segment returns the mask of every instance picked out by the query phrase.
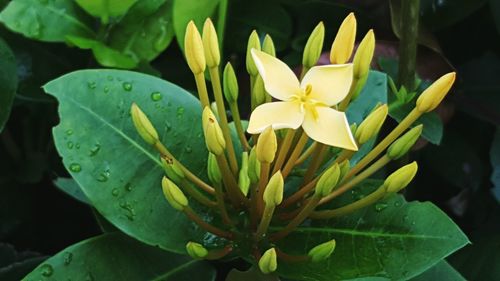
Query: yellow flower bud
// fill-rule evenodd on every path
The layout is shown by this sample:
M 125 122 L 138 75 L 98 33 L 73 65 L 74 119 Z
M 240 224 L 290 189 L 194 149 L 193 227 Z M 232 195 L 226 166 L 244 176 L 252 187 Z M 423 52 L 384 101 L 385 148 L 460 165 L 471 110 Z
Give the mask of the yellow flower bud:
M 253 147 L 250 152 L 249 159 L 249 167 L 248 174 L 252 184 L 253 182 L 254 184 L 258 182 L 260 178 L 260 174 L 261 164 L 258 160 L 257 157 L 256 149 L 257 148 Z
M 214 26 L 210 18 L 207 18 L 204 24 L 202 38 L 206 63 L 209 68 L 216 67 L 220 64 L 220 54 L 217 34 Z
M 314 66 L 317 62 L 321 54 L 323 47 L 325 32 L 325 30 L 323 22 L 320 22 L 315 28 L 310 35 L 304 49 L 302 63 L 304 67 L 310 68 Z
M 366 78 L 369 72 L 375 48 L 375 38 L 373 30 L 369 30 L 359 45 L 353 60 L 353 75 L 357 80 L 361 80 L 365 77 L 364 82 L 366 82 Z
M 256 75 L 257 79 L 256 78 L 252 93 L 252 98 L 254 101 L 254 105 L 257 106 L 262 104 L 266 102 L 266 95 L 267 95 L 262 77 L 260 75 Z
M 212 112 L 209 107 L 205 107 L 203 111 L 202 117 L 203 129 L 205 137 L 206 146 L 210 152 L 216 155 L 220 155 L 224 152 L 226 143 L 225 142 L 223 134 L 221 129 L 216 118 Z
M 215 154 L 209 153 L 208 157 L 207 166 L 207 171 L 208 177 L 211 182 L 215 184 L 220 184 L 222 180 L 221 172 L 217 162 Z
M 186 245 L 186 250 L 189 256 L 190 256 L 194 259 L 201 259 L 205 258 L 208 254 L 208 250 L 200 244 L 195 242 L 188 242 Z
M 310 257 L 312 262 L 319 262 L 325 260 L 330 257 L 334 250 L 336 246 L 336 241 L 332 239 L 332 240 L 329 241 L 316 246 L 313 248 L 308 252 L 308 256 Z
M 247 46 L 246 59 L 246 65 L 247 71 L 251 76 L 255 76 L 258 74 L 258 70 L 251 54 L 251 50 L 254 49 L 261 50 L 261 47 L 259 38 L 257 33 L 254 29 L 251 34 L 249 38 Z
M 340 178 L 341 172 L 340 168 L 338 164 L 335 164 L 324 172 L 319 179 L 316 185 L 315 189 L 315 193 L 322 197 L 326 196 L 331 193 L 333 189 L 338 183 Z
M 162 189 L 165 197 L 169 203 L 173 208 L 182 211 L 187 205 L 188 207 L 188 199 L 175 183 L 174 183 L 169 179 L 167 177 L 163 177 L 162 182 Z
M 421 134 L 423 129 L 423 125 L 418 125 L 410 130 L 402 136 L 395 141 L 387 150 L 387 156 L 393 160 L 397 160 L 406 154 L 417 141 Z
M 277 149 L 277 139 L 272 126 L 270 126 L 264 130 L 259 137 L 257 142 L 256 149 L 256 155 L 259 162 L 264 163 L 270 163 L 274 160 Z
M 249 165 L 248 163 L 249 161 L 248 152 L 243 152 L 242 155 L 242 159 L 241 168 L 239 172 L 238 183 L 238 185 L 240 189 L 245 196 L 248 194 L 251 181 L 250 180 L 248 173 L 249 169 Z
M 277 256 L 276 252 L 274 248 L 270 248 L 263 254 L 258 263 L 259 268 L 263 274 L 269 274 L 277 270 Z
M 340 176 L 339 181 L 343 179 L 343 178 L 349 171 L 351 167 L 350 168 L 350 163 L 349 159 L 345 159 L 347 160 L 342 161 L 339 166 L 340 170 Z
M 283 199 L 284 185 L 284 181 L 280 170 L 271 177 L 266 187 L 263 195 L 263 199 L 267 207 L 268 206 L 275 206 L 279 205 L 282 201 Z
M 185 56 L 189 67 L 194 74 L 204 73 L 206 66 L 206 62 L 204 53 L 203 42 L 201 37 L 193 21 L 190 21 L 187 26 L 185 35 L 184 46 Z
M 132 120 L 136 129 L 139 134 L 143 139 L 145 141 L 151 145 L 154 145 L 158 140 L 159 142 L 159 137 L 157 132 L 148 118 L 144 113 L 137 105 L 138 104 L 133 103 L 131 107 L 131 114 Z
M 330 62 L 333 64 L 343 64 L 347 62 L 350 58 L 352 54 L 353 49 L 356 36 L 356 19 L 353 13 L 350 13 L 344 20 L 340 26 L 334 41 L 331 48 L 330 55 Z
M 407 186 L 411 181 L 417 173 L 418 167 L 417 163 L 415 161 L 411 163 L 402 167 L 396 171 L 391 174 L 384 182 L 383 186 L 385 186 L 386 192 L 392 193 L 396 193 Z
M 231 64 L 231 63 L 228 62 L 225 67 L 224 69 L 223 78 L 223 84 L 224 94 L 227 101 L 230 104 L 236 103 L 238 96 L 239 90 L 237 78 L 234 70 Z
M 387 116 L 388 112 L 388 105 L 384 104 L 371 113 L 369 115 L 360 125 L 357 129 L 355 135 L 357 142 L 361 145 L 365 143 L 377 134 L 381 128 Z
M 183 178 L 184 179 L 185 175 L 181 168 L 179 166 L 172 158 L 166 157 L 161 157 L 161 162 L 165 172 L 168 178 L 177 183 L 181 182 Z
M 417 100 L 416 105 L 417 110 L 423 113 L 431 111 L 435 109 L 439 105 L 451 88 L 455 80 L 456 76 L 456 72 L 452 72 L 442 76 L 437 80 L 422 93 Z
M 262 44 L 262 51 L 266 53 L 275 57 L 276 55 L 276 53 L 274 43 L 270 35 L 266 34 Z

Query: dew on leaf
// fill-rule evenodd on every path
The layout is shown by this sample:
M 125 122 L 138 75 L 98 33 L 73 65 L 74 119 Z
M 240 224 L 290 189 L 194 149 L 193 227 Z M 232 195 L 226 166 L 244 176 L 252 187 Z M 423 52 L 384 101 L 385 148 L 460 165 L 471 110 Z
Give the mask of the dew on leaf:
M 73 130 L 72 129 L 68 129 L 67 131 L 66 129 L 66 135 L 70 136 L 71 135 L 73 134 Z
M 122 85 L 123 89 L 126 91 L 131 91 L 133 87 L 131 83 L 129 82 L 124 82 Z
M 74 145 L 74 143 L 70 141 L 66 143 L 68 144 L 67 145 L 68 149 L 72 149 Z
M 75 143 L 75 148 L 78 149 L 80 148 L 80 144 L 78 142 L 76 145 Z
M 375 210 L 378 212 L 380 212 L 387 208 L 388 204 L 386 203 L 379 203 L 375 204 Z
M 65 265 L 69 265 L 71 262 L 73 257 L 73 253 L 70 252 L 66 252 L 63 257 L 64 259 L 64 263 Z
M 151 100 L 156 101 L 158 101 L 162 99 L 162 95 L 161 93 L 156 91 L 156 92 L 151 93 L 150 98 L 151 96 Z
M 130 191 L 129 192 L 133 190 L 133 185 L 132 187 L 131 183 L 127 183 L 124 187 L 126 191 Z
M 112 81 L 115 79 L 113 77 L 108 75 L 107 78 L 108 81 Z
M 89 153 L 89 156 L 93 156 L 97 155 L 100 150 L 101 146 L 99 143 L 97 143 L 90 149 Z
M 117 197 L 119 194 L 119 189 L 118 188 L 114 188 L 111 193 L 113 195 L 111 196 Z
M 400 201 L 396 201 L 394 204 L 395 207 L 400 207 L 401 206 L 401 202 Z
M 80 172 L 81 170 L 81 165 L 77 163 L 71 163 L 69 167 L 70 171 L 75 172 Z
M 91 89 L 95 89 L 97 84 L 95 84 L 97 83 L 93 81 L 89 81 L 87 84 L 88 88 Z
M 107 170 L 102 172 L 97 176 L 96 180 L 100 182 L 106 182 L 109 178 L 110 174 L 109 170 Z
M 177 110 L 177 117 L 181 117 L 184 113 L 185 109 L 182 107 L 178 107 Z
M 41 274 L 46 277 L 48 277 L 52 275 L 54 271 L 53 267 L 49 264 L 45 264 L 41 266 Z
M 104 93 L 109 93 L 110 88 L 107 86 L 105 86 L 104 89 Z

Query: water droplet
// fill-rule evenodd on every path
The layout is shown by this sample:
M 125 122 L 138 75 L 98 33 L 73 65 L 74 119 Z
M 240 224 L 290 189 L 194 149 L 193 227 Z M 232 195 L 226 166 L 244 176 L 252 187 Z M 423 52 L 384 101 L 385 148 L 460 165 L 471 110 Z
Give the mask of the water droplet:
M 125 216 L 131 221 L 133 221 L 136 215 L 135 210 L 130 203 L 126 202 L 122 202 L 118 205 L 123 209 L 127 211 L 126 212 Z
M 401 202 L 400 201 L 396 201 L 394 204 L 395 207 L 400 207 L 401 206 Z
M 68 135 L 68 136 L 73 134 L 73 130 L 72 129 L 68 129 L 67 131 L 66 129 L 66 135 Z
M 119 194 L 119 189 L 118 188 L 114 188 L 112 191 L 112 195 L 115 197 L 117 197 Z
M 69 167 L 70 171 L 71 171 L 76 173 L 81 171 L 81 165 L 77 163 L 72 163 L 72 165 L 71 163 Z
M 53 267 L 49 264 L 46 264 L 42 265 L 41 269 L 41 273 L 43 276 L 48 277 L 52 275 L 54 271 Z
M 104 89 L 104 93 L 109 93 L 110 88 L 107 86 L 105 86 Z
M 68 149 L 72 149 L 74 145 L 73 142 L 69 141 L 67 144 Z
M 158 101 L 162 99 L 162 94 L 160 92 L 154 91 L 156 92 L 151 93 L 151 99 L 154 101 Z
M 177 117 L 181 117 L 184 113 L 185 109 L 182 107 L 178 107 L 177 110 Z
M 101 146 L 99 143 L 97 143 L 90 149 L 89 153 L 89 156 L 93 156 L 97 155 L 100 150 Z
M 64 259 L 64 263 L 65 265 L 69 265 L 71 262 L 73 257 L 73 253 L 70 252 L 66 252 L 63 257 Z
M 76 145 L 75 143 L 75 148 L 78 149 L 80 149 L 80 145 L 78 142 Z
M 129 82 L 124 82 L 122 85 L 123 89 L 126 91 L 131 91 L 133 87 L 131 83 Z
M 110 174 L 109 170 L 106 170 L 102 172 L 96 177 L 97 181 L 102 182 L 106 182 L 109 178 Z
M 87 84 L 88 88 L 91 89 L 95 89 L 97 85 L 96 82 L 92 81 L 89 81 Z
M 109 81 L 113 81 L 115 79 L 111 76 L 107 76 L 107 80 Z
M 382 211 L 387 208 L 388 204 L 387 206 L 387 203 L 378 203 L 376 204 L 375 205 L 375 210 L 378 212 Z
M 192 148 L 189 146 L 187 146 L 186 145 L 185 150 L 187 153 L 191 153 L 192 152 Z
M 127 183 L 124 187 L 126 191 L 130 191 L 129 192 L 133 190 L 133 185 L 132 187 L 131 183 Z

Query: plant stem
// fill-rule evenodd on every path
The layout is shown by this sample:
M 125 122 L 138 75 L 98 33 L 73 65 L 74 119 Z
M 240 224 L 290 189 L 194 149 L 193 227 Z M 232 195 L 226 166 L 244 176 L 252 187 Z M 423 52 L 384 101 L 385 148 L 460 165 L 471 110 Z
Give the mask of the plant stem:
M 270 168 L 270 163 L 262 162 L 261 163 L 260 177 L 259 180 L 257 194 L 256 203 L 257 213 L 258 215 L 262 215 L 264 210 L 264 205 L 263 196 L 267 183 L 268 185 Z
M 289 150 L 294 138 L 296 130 L 290 129 L 288 129 L 286 134 L 285 137 L 281 143 L 279 152 L 274 164 L 274 167 L 272 173 L 273 174 L 280 170 L 281 169 L 284 162 L 289 151 Z
M 222 179 L 230 200 L 236 208 L 247 205 L 248 204 L 247 199 L 240 190 L 235 178 L 231 172 L 229 165 L 226 158 L 223 153 L 216 156 L 217 162 L 221 171 Z
M 321 197 L 315 195 L 312 198 L 304 207 L 297 216 L 290 221 L 286 227 L 277 232 L 272 234 L 270 238 L 273 241 L 275 241 L 285 237 L 286 236 L 291 232 L 307 218 L 316 207 L 319 202 L 321 198 Z
M 316 147 L 314 152 L 312 158 L 311 162 L 304 176 L 303 182 L 306 183 L 311 181 L 315 174 L 317 170 L 321 165 L 323 162 L 328 146 L 319 143 Z
M 301 199 L 304 196 L 311 191 L 312 191 L 316 184 L 319 179 L 319 176 L 313 180 L 303 186 L 297 191 L 292 195 L 285 199 L 278 207 L 283 208 L 287 207 Z
M 352 83 L 348 94 L 341 102 L 339 105 L 338 110 L 341 111 L 345 111 L 349 105 L 353 96 L 355 92 L 357 87 L 358 79 L 355 77 L 353 77 Z
M 282 171 L 282 175 L 284 179 L 286 178 L 293 168 L 304 147 L 307 143 L 308 139 L 308 137 L 306 133 L 302 131 L 302 133 L 295 147 Z
M 248 142 L 244 132 L 238 107 L 236 102 L 229 104 L 229 105 L 233 118 L 233 120 L 239 139 L 244 151 L 249 151 L 251 148 Z
M 226 245 L 225 247 L 221 249 L 217 249 L 211 250 L 209 251 L 207 256 L 203 259 L 210 260 L 218 260 L 226 256 L 233 251 L 233 247 L 232 244 L 228 244 L 230 245 Z
M 315 148 L 318 144 L 317 142 L 313 142 L 306 150 L 297 160 L 295 163 L 295 166 L 299 165 L 306 161 L 308 157 L 312 155 L 312 154 L 315 150 Z
M 284 252 L 277 248 L 275 248 L 278 258 L 281 259 L 286 262 L 291 263 L 301 263 L 306 262 L 310 260 L 310 257 L 307 255 L 294 255 L 288 254 Z
M 191 207 L 187 206 L 183 210 L 186 215 L 190 219 L 203 229 L 215 235 L 228 239 L 232 239 L 233 236 L 232 233 L 225 231 L 210 224 L 202 220 L 194 211 Z
M 266 205 L 263 213 L 262 218 L 257 230 L 256 235 L 255 235 L 257 240 L 261 240 L 264 236 L 267 231 L 268 228 L 274 213 L 275 208 L 274 204 L 273 206 Z
M 202 194 L 197 190 L 191 186 L 191 184 L 187 179 L 183 179 L 180 184 L 184 191 L 185 191 L 198 202 L 208 207 L 213 208 L 217 206 L 216 202 L 212 201 Z
M 419 20 L 419 12 L 420 0 L 413 0 L 409 1 L 401 1 L 400 33 L 399 61 L 398 76 L 399 85 L 403 86 L 410 92 L 415 91 L 416 58 L 417 52 L 417 44 Z
M 230 225 L 232 225 L 233 224 L 227 212 L 224 199 L 224 196 L 221 184 L 220 183 L 216 183 L 215 186 L 217 206 L 218 207 L 222 218 L 224 223 Z
M 208 95 L 204 73 L 203 72 L 194 75 L 198 93 L 202 109 L 202 111 L 205 107 L 210 106 L 210 103 Z

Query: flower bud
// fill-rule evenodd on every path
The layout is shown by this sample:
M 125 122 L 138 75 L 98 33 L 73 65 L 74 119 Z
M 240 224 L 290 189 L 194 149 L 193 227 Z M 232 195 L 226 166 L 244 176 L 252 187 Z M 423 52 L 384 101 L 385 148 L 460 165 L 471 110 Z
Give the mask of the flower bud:
M 209 153 L 208 157 L 207 166 L 207 171 L 209 180 L 214 184 L 220 184 L 222 180 L 221 172 L 217 162 L 215 154 Z
M 167 177 L 163 177 L 162 182 L 162 189 L 165 197 L 169 203 L 173 208 L 182 211 L 187 205 L 188 207 L 188 200 L 184 194 L 175 183 L 174 183 L 169 179 Z
M 277 256 L 276 252 L 274 248 L 270 248 L 263 254 L 258 263 L 259 268 L 263 274 L 269 274 L 277 270 Z
M 313 67 L 317 62 L 321 54 L 323 47 L 325 32 L 324 25 L 321 21 L 315 28 L 310 35 L 306 44 L 304 50 L 302 61 L 303 66 L 309 68 Z
M 205 258 L 208 254 L 208 250 L 202 245 L 198 243 L 194 242 L 188 242 L 186 245 L 186 250 L 189 256 L 190 256 L 194 259 L 201 259 Z
M 336 246 L 336 241 L 332 239 L 332 240 L 329 241 L 316 246 L 313 248 L 308 252 L 308 256 L 310 257 L 312 262 L 319 262 L 325 260 L 330 257 L 334 250 Z
M 262 44 L 262 51 L 274 57 L 276 56 L 276 53 L 274 43 L 270 35 L 266 34 Z
M 193 21 L 190 21 L 187 26 L 185 35 L 184 46 L 185 56 L 189 67 L 194 74 L 204 73 L 206 66 L 206 62 L 204 53 L 203 42 L 201 37 Z
M 370 69 L 370 67 L 372 60 L 375 48 L 375 38 L 373 30 L 369 30 L 368 32 L 362 40 L 358 47 L 355 55 L 353 61 L 353 76 L 360 81 L 365 78 L 363 81 L 366 82 L 366 78 Z
M 266 206 L 275 206 L 279 205 L 282 201 L 283 199 L 284 185 L 284 181 L 280 170 L 271 177 L 264 191 L 263 197 L 264 203 L 265 201 Z
M 236 102 L 238 98 L 238 94 L 239 90 L 237 78 L 231 63 L 228 62 L 225 67 L 224 69 L 223 78 L 223 84 L 224 94 L 227 101 L 230 104 L 236 103 Z
M 261 164 L 258 160 L 257 157 L 256 149 L 257 148 L 253 147 L 250 152 L 249 159 L 249 167 L 248 174 L 252 184 L 253 182 L 254 184 L 258 182 L 260 178 L 260 174 Z
M 277 149 L 277 139 L 274 131 L 271 125 L 262 132 L 258 139 L 256 147 L 256 155 L 259 162 L 264 163 L 270 163 L 274 160 Z
M 241 168 L 239 172 L 238 183 L 238 185 L 240 189 L 245 196 L 248 194 L 250 185 L 251 182 L 248 174 L 249 166 L 248 162 L 249 162 L 248 152 L 243 152 L 242 155 L 242 159 Z
M 217 120 L 218 119 L 221 117 L 218 114 L 218 109 L 217 104 L 214 100 L 214 102 L 210 103 L 210 109 Z
M 456 76 L 456 72 L 452 72 L 442 76 L 437 80 L 422 93 L 418 98 L 416 102 L 416 107 L 418 111 L 423 113 L 431 111 L 435 109 L 439 105 L 451 88 L 455 80 Z
M 335 164 L 324 172 L 319 179 L 316 185 L 315 189 L 315 193 L 320 196 L 323 197 L 328 195 L 338 183 L 340 178 L 341 173 L 340 168 L 338 164 Z
M 220 64 L 220 54 L 217 35 L 215 28 L 210 18 L 207 18 L 204 24 L 203 30 L 202 39 L 206 61 L 206 63 L 209 68 L 216 67 Z
M 185 176 L 184 172 L 182 170 L 176 162 L 171 158 L 162 156 L 161 158 L 161 162 L 165 172 L 168 178 L 172 180 L 172 181 L 176 183 L 180 183 Z
M 212 112 L 209 107 L 205 107 L 203 111 L 202 117 L 203 129 L 205 137 L 206 146 L 210 152 L 216 155 L 220 155 L 224 152 L 226 143 L 225 142 L 223 134 L 221 129 L 216 118 Z
M 393 173 L 384 181 L 383 186 L 385 186 L 386 192 L 391 193 L 396 193 L 407 186 L 415 176 L 418 169 L 418 165 L 415 161 L 411 163 L 402 167 Z
M 364 144 L 378 133 L 382 126 L 387 116 L 388 112 L 388 107 L 385 103 L 384 105 L 380 106 L 371 113 L 366 118 L 360 125 L 357 129 L 355 134 L 355 138 L 360 145 Z
M 251 76 L 255 76 L 258 74 L 258 70 L 251 54 L 251 50 L 254 49 L 261 50 L 261 47 L 259 39 L 257 32 L 254 29 L 249 37 L 249 38 L 247 46 L 246 59 L 246 65 L 247 71 Z
M 136 129 L 139 134 L 143 139 L 145 141 L 151 145 L 154 145 L 158 140 L 159 142 L 159 137 L 157 132 L 148 118 L 144 113 L 137 105 L 138 104 L 133 103 L 131 107 L 131 114 L 132 120 Z
M 423 129 L 423 125 L 418 125 L 410 130 L 391 144 L 387 151 L 387 156 L 393 160 L 397 160 L 406 154 L 417 141 L 421 134 Z
M 349 159 L 345 159 L 347 160 L 342 161 L 339 166 L 340 170 L 340 177 L 339 181 L 343 179 L 343 178 L 349 171 L 351 167 L 350 168 L 350 163 Z
M 353 13 L 350 13 L 344 20 L 340 26 L 334 41 L 331 48 L 330 55 L 330 62 L 333 64 L 342 64 L 347 63 L 351 56 L 354 46 L 355 39 L 356 35 L 356 19 Z
M 255 81 L 252 92 L 252 98 L 254 102 L 254 106 L 256 107 L 266 102 L 266 96 L 267 94 L 265 89 L 264 82 L 261 76 L 257 74 Z

